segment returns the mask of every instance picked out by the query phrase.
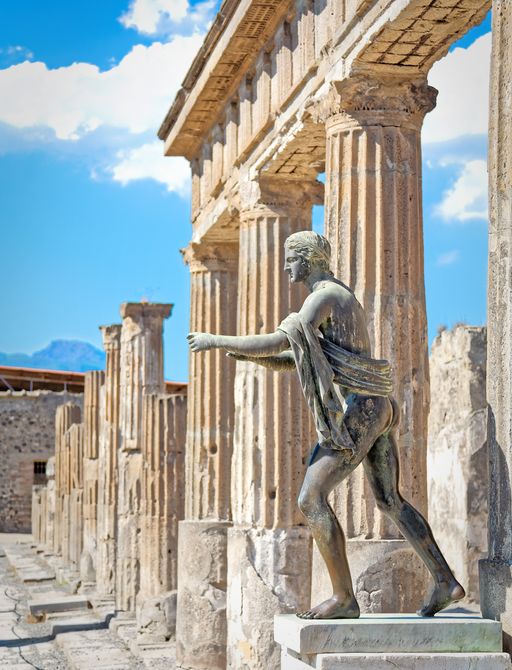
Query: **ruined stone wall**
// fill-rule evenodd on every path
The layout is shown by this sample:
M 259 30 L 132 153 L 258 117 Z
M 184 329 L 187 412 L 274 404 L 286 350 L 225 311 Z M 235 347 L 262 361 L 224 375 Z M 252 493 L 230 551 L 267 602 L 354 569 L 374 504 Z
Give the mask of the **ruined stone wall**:
M 429 420 L 428 457 L 429 519 L 436 538 L 448 562 L 465 588 L 470 599 L 478 602 L 478 561 L 485 554 L 487 546 L 487 490 L 488 486 L 487 463 L 486 354 L 486 328 L 461 325 L 451 331 L 445 330 L 434 340 L 430 360 L 430 368 L 432 399 Z
M 32 486 L 34 482 L 34 461 L 45 461 L 54 454 L 55 442 L 55 414 L 57 406 L 70 401 L 82 405 L 82 395 L 63 392 L 42 391 L 26 392 L 10 392 L 0 393 L 0 461 L 3 465 L 0 469 L 0 532 L 31 532 L 31 512 Z

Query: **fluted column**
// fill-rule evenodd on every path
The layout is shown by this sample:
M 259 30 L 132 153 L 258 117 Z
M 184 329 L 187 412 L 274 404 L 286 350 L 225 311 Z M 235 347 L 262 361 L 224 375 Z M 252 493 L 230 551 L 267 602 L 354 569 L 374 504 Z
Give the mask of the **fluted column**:
M 489 143 L 489 231 L 487 376 L 489 485 L 488 558 L 480 562 L 480 596 L 483 616 L 502 621 L 506 651 L 512 652 L 512 386 L 512 93 L 510 84 L 512 77 L 512 3 L 501 0 L 493 0 Z
M 252 363 L 238 362 L 235 384 L 235 430 L 232 479 L 233 528 L 228 532 L 228 668 L 279 668 L 279 651 L 274 646 L 272 632 L 274 614 L 293 610 L 309 604 L 310 557 L 311 553 L 310 537 L 297 506 L 297 499 L 305 469 L 305 459 L 314 442 L 309 414 L 296 372 L 273 372 Z M 277 181 L 266 184 L 259 192 L 256 184 L 249 202 L 244 204 L 240 217 L 240 251 L 238 293 L 238 334 L 244 335 L 273 332 L 287 314 L 299 310 L 306 295 L 302 287 L 291 286 L 284 270 L 284 241 L 292 233 L 311 228 L 311 210 L 313 195 L 306 184 Z
M 187 405 L 187 444 L 185 460 L 185 520 L 179 524 L 178 609 L 176 637 L 178 666 L 197 669 L 225 670 L 226 640 L 227 529 L 231 521 L 230 488 L 234 411 L 233 391 L 235 364 L 220 349 L 191 356 Z M 236 313 L 238 244 L 200 242 L 191 244 L 182 252 L 190 270 L 191 284 L 191 305 L 190 330 L 229 334 L 236 334 Z
M 142 454 L 143 458 L 141 520 L 141 575 L 137 609 L 138 615 L 138 641 L 143 642 L 161 643 L 169 639 L 175 632 L 175 622 L 164 617 L 162 613 L 176 608 L 178 523 L 184 517 L 184 460 L 185 454 L 187 395 L 150 394 L 144 397 Z
M 120 348 L 121 324 L 100 327 L 106 356 L 105 379 L 103 397 L 102 424 L 100 434 L 98 457 L 98 506 L 97 533 L 96 592 L 101 599 L 113 599 L 115 590 L 117 527 L 117 452 L 119 445 L 119 401 L 120 379 Z
M 70 468 L 70 486 L 69 493 L 70 497 L 69 510 L 69 534 L 68 539 L 69 543 L 68 556 L 71 570 L 78 574 L 83 545 L 83 501 L 84 479 L 84 423 L 71 425 L 65 436 L 69 439 L 69 444 L 66 443 L 68 449 Z
M 122 324 L 120 358 L 120 448 L 118 455 L 118 537 L 116 563 L 116 609 L 134 616 L 140 577 L 140 564 L 139 519 L 141 499 L 142 455 L 142 407 L 144 394 L 164 392 L 163 359 L 163 322 L 170 314 L 173 305 L 145 303 L 124 303 L 121 307 Z
M 53 553 L 59 556 L 63 555 L 63 541 L 67 537 L 69 530 L 69 489 L 68 485 L 70 478 L 68 451 L 65 437 L 69 428 L 75 423 L 79 423 L 81 419 L 81 410 L 79 406 L 72 403 L 67 403 L 57 407 L 55 418 L 55 512 L 53 543 Z
M 396 436 L 399 443 L 402 493 L 423 513 L 427 512 L 426 456 L 429 401 L 428 348 L 424 278 L 421 177 L 421 127 L 424 115 L 435 106 L 436 91 L 423 80 L 398 79 L 394 76 L 363 75 L 332 83 L 328 94 L 317 106 L 315 112 L 326 127 L 325 231 L 333 250 L 332 268 L 336 276 L 352 288 L 366 312 L 374 357 L 390 359 L 393 370 L 394 394 L 400 410 L 400 421 Z M 383 570 L 386 553 L 401 548 L 400 534 L 391 522 L 378 511 L 362 468 L 358 468 L 333 494 L 333 504 L 348 537 L 354 539 L 353 554 L 354 575 L 362 607 L 373 612 L 388 608 L 408 611 L 416 604 L 411 600 L 422 587 L 420 564 L 407 558 L 399 579 L 410 584 L 406 599 L 394 589 L 396 600 L 384 602 L 372 595 L 372 581 L 376 564 L 380 563 Z M 362 549 L 357 540 L 395 540 L 398 544 L 377 542 L 371 551 L 367 542 Z
M 84 466 L 83 519 L 83 548 L 80 563 L 82 586 L 94 582 L 96 577 L 97 525 L 98 503 L 98 463 L 100 432 L 100 415 L 101 393 L 106 373 L 102 371 L 90 371 L 85 374 L 84 403 Z
M 46 468 L 47 484 L 47 511 L 45 523 L 46 523 L 46 535 L 45 549 L 47 554 L 52 554 L 54 550 L 54 540 L 56 517 L 56 500 L 55 477 L 55 456 L 48 459 Z

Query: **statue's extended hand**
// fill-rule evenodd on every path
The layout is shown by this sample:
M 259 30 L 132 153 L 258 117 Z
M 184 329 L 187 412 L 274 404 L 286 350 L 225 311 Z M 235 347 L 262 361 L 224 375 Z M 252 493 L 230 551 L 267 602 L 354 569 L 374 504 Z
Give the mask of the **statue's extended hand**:
M 209 333 L 201 333 L 193 332 L 188 335 L 187 338 L 190 348 L 193 352 L 197 352 L 204 351 L 211 349 L 214 345 L 214 336 Z

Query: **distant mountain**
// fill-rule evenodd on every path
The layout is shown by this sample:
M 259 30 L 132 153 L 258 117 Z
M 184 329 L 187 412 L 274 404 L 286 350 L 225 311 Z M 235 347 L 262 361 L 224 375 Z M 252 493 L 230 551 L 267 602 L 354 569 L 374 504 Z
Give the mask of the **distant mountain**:
M 8 366 L 83 372 L 96 369 L 105 369 L 105 353 L 88 343 L 74 340 L 54 340 L 47 347 L 30 355 L 19 353 L 8 354 L 0 352 L 0 365 Z

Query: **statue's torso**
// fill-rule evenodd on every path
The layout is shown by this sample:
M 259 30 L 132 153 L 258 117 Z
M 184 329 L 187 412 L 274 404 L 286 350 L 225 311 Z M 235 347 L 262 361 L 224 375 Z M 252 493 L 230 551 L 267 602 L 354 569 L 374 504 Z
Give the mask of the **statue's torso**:
M 352 352 L 370 356 L 371 348 L 364 310 L 351 290 L 333 277 L 333 280 L 323 282 L 314 292 L 315 297 L 321 298 L 322 303 L 328 305 L 323 314 L 322 322 L 319 328 L 325 338 L 340 347 Z

